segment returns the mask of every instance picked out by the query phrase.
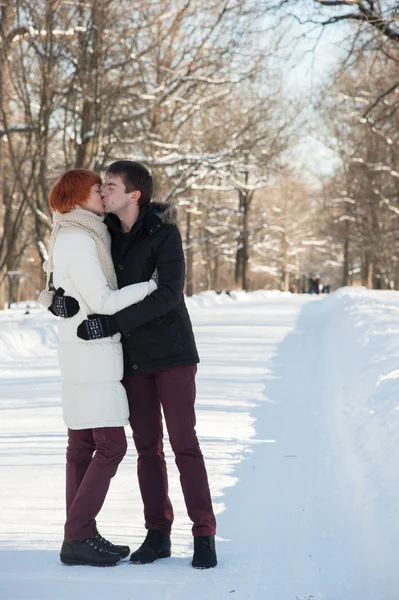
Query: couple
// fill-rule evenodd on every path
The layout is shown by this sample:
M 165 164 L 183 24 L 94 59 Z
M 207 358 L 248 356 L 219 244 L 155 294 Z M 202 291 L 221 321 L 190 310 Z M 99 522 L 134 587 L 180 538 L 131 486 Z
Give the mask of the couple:
M 66 511 L 65 536 L 60 555 L 62 563 L 102 566 L 114 565 L 130 554 L 129 546 L 117 546 L 102 537 L 96 526 L 96 518 L 104 502 L 111 480 L 127 450 L 124 426 L 130 422 L 138 455 L 138 477 L 144 508 L 146 537 L 143 543 L 130 557 L 131 563 L 144 564 L 170 556 L 173 510 L 168 494 L 168 481 L 163 449 L 162 407 L 180 478 L 188 514 L 193 523 L 194 551 L 192 566 L 196 568 L 211 568 L 217 565 L 215 546 L 215 521 L 205 466 L 195 430 L 195 375 L 199 361 L 191 324 L 184 300 L 184 256 L 175 211 L 171 205 L 151 202 L 153 183 L 149 172 L 140 162 L 116 161 L 108 167 L 104 188 L 98 174 L 82 169 L 70 170 L 63 174 L 51 191 L 50 200 L 54 224 L 50 240 L 46 290 L 42 292 L 40 301 L 61 318 L 59 326 L 59 359 L 61 372 L 63 413 L 68 430 L 66 477 Z

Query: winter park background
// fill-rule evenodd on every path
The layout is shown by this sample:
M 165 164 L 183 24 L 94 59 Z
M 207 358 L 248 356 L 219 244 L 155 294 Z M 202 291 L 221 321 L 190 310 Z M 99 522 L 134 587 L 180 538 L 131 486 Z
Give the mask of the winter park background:
M 396 560 L 399 532 L 397 509 L 399 333 L 399 77 L 399 1 L 391 0 L 1 0 L 0 5 L 0 600 L 129 599 L 169 600 L 251 598 L 258 600 L 399 600 Z M 186 294 L 201 357 L 198 379 L 198 431 L 207 463 L 218 522 L 218 568 L 201 573 L 190 568 L 191 537 L 172 454 L 167 452 L 175 514 L 172 558 L 142 568 L 124 563 L 114 569 L 62 568 L 58 559 L 63 525 L 65 433 L 61 418 L 56 319 L 37 305 L 51 225 L 48 194 L 57 176 L 67 168 L 84 167 L 102 173 L 112 161 L 122 158 L 143 161 L 154 173 L 156 199 L 177 204 L 186 260 Z M 143 539 L 142 508 L 136 481 L 134 449 L 132 443 L 101 513 L 101 532 L 134 548 Z M 333 294 L 308 295 L 311 278 L 317 274 Z

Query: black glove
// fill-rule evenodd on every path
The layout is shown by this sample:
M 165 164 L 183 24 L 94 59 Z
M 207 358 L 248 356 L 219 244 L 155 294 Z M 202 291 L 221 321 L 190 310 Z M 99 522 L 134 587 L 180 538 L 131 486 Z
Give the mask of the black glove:
M 87 316 L 89 318 L 85 320 L 77 327 L 77 334 L 80 339 L 87 340 L 99 339 L 112 336 L 120 332 L 115 320 L 111 315 L 99 315 L 95 314 Z
M 53 300 L 51 306 L 49 307 L 49 311 L 56 316 L 65 318 L 69 318 L 74 316 L 78 313 L 80 308 L 79 303 L 76 299 L 70 296 L 64 296 L 64 289 L 58 288 L 55 292 Z

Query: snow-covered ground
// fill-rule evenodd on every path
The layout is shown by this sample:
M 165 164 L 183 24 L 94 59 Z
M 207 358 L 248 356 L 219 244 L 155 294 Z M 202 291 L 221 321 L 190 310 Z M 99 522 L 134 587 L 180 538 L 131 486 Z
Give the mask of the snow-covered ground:
M 225 599 L 290 600 L 398 600 L 397 551 L 399 544 L 398 478 L 399 452 L 399 292 L 371 292 L 359 288 L 340 290 L 328 297 L 312 297 L 259 291 L 225 296 L 207 292 L 188 300 L 202 361 L 198 377 L 197 428 L 206 459 L 218 522 L 218 568 L 201 572 L 191 568 L 192 541 L 173 458 L 168 449 L 171 495 L 175 510 L 172 558 L 141 567 L 126 561 L 112 569 L 61 566 L 58 559 L 64 515 L 64 475 L 65 433 L 60 410 L 60 383 L 56 357 L 58 320 L 36 306 L 28 314 L 21 308 L 0 312 L 0 600 L 107 600 L 221 600 Z M 133 443 L 114 481 L 99 519 L 102 535 L 135 548 L 144 538 L 142 507 L 136 479 Z

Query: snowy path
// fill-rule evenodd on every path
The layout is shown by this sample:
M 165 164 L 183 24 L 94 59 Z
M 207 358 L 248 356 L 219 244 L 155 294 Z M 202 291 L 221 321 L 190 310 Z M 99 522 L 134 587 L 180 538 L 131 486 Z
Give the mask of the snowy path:
M 70 568 L 59 565 L 58 554 L 62 534 L 65 431 L 60 418 L 59 382 L 56 358 L 56 320 L 38 309 L 27 316 L 17 310 L 0 314 L 0 600 L 28 600 L 101 599 L 196 600 L 250 599 L 265 600 L 398 600 L 399 585 L 395 570 L 399 525 L 396 502 L 399 490 L 395 469 L 399 459 L 398 437 L 399 346 L 395 337 L 399 329 L 399 293 L 372 293 L 361 290 L 335 294 L 330 298 L 314 298 L 257 292 L 230 298 L 205 293 L 189 301 L 202 361 L 198 379 L 198 432 L 206 459 L 218 521 L 218 568 L 202 573 L 189 567 L 191 552 L 190 530 L 171 453 L 167 454 L 176 519 L 173 534 L 173 558 L 138 567 L 125 562 L 114 569 Z M 133 444 L 114 481 L 99 520 L 102 534 L 135 547 L 143 539 L 142 508 L 136 482 Z

